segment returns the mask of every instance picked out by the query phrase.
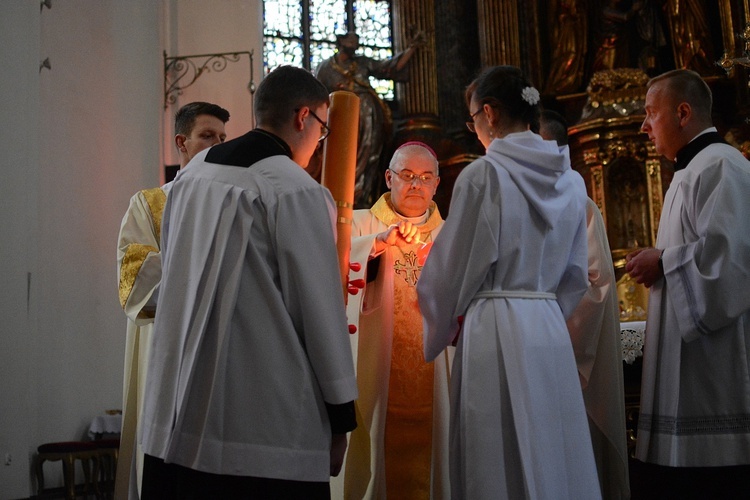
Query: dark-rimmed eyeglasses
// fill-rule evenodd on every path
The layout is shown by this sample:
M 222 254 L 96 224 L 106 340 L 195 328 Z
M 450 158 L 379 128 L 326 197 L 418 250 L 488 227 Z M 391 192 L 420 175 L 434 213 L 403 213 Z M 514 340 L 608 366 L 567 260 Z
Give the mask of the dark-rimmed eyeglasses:
M 311 115 L 322 125 L 323 129 L 319 138 L 317 142 L 322 142 L 327 138 L 330 133 L 330 129 L 326 123 L 316 115 L 312 109 L 308 108 Z M 300 108 L 294 110 L 295 113 L 299 112 Z
M 479 107 L 481 108 L 474 113 L 470 115 L 470 121 L 466 121 L 466 125 L 469 131 L 473 133 L 476 133 L 475 123 L 474 120 L 477 115 L 483 110 L 483 107 Z
M 405 183 L 410 184 L 417 180 L 421 183 L 425 185 L 431 186 L 437 181 L 438 177 L 432 174 L 423 174 L 419 175 L 407 170 L 403 170 L 398 172 L 390 168 L 387 169 L 389 170 Z

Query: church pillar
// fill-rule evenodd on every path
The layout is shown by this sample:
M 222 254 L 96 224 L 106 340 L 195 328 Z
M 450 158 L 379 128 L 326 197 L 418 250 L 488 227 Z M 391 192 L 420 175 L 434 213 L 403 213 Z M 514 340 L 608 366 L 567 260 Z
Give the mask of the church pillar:
M 398 51 L 405 49 L 405 45 L 420 31 L 426 34 L 426 42 L 424 46 L 418 49 L 410 62 L 410 78 L 407 84 L 398 84 L 399 104 L 404 116 L 421 115 L 431 115 L 436 118 L 438 111 L 436 57 L 435 44 L 435 21 L 434 2 L 426 0 L 402 0 L 393 2 L 394 13 L 393 17 Z
M 396 121 L 394 147 L 410 140 L 420 140 L 434 147 L 435 149 L 441 135 L 441 130 L 438 118 L 438 99 L 437 66 L 435 43 L 435 15 L 434 2 L 430 0 L 395 0 L 393 4 L 393 17 L 396 51 L 402 51 L 418 32 L 424 32 L 426 39 L 425 45 L 418 49 L 409 63 L 409 82 L 397 84 L 400 115 L 402 119 Z
M 521 57 L 519 24 L 519 11 L 518 0 L 478 0 L 478 31 L 480 46 L 480 55 L 482 67 L 497 65 L 512 65 L 521 67 Z
M 435 0 L 435 24 L 441 28 L 435 35 L 436 53 L 440 55 L 439 70 L 436 70 L 438 81 L 438 115 L 446 135 L 466 143 L 466 136 L 473 144 L 476 139 L 475 134 L 470 134 L 465 125 L 468 117 L 464 94 L 466 86 L 475 78 L 480 68 L 479 43 L 476 35 L 477 17 L 476 2 L 458 2 L 454 0 Z
M 735 32 L 730 0 L 719 0 L 719 6 L 722 28 L 722 36 L 724 53 L 729 55 L 731 58 L 735 52 Z M 746 5 L 748 0 L 745 0 Z
M 399 114 L 400 119 L 395 120 L 394 147 L 410 140 L 419 140 L 428 144 L 436 151 L 440 164 L 441 181 L 434 199 L 444 217 L 446 216 L 454 181 L 461 169 L 477 156 L 468 153 L 483 150 L 475 135 L 468 132 L 465 123 L 468 118 L 468 111 L 464 102 L 464 89 L 476 75 L 480 66 L 479 45 L 476 33 L 477 17 L 476 4 L 472 2 L 458 2 L 454 0 L 393 0 L 394 33 L 396 37 L 396 49 L 402 48 L 417 31 L 424 31 L 427 39 L 426 45 L 417 51 L 410 65 L 411 78 L 407 84 L 398 84 Z

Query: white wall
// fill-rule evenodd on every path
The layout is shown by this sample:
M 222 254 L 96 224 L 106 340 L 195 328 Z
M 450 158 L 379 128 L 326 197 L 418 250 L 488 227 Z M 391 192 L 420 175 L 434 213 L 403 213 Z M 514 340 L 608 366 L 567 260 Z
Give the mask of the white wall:
M 34 410 L 36 403 L 34 387 L 33 350 L 36 327 L 34 304 L 27 301 L 27 276 L 35 265 L 37 240 L 36 221 L 37 181 L 39 158 L 37 148 L 38 98 L 39 6 L 22 0 L 0 4 L 0 120 L 0 201 L 0 307 L 2 321 L 0 325 L 0 484 L 10 498 L 27 495 L 29 442 L 35 426 Z M 11 465 L 4 465 L 8 454 L 12 457 Z
M 262 77 L 262 0 L 245 1 L 239 0 L 170 0 L 171 8 L 167 17 L 167 43 L 165 48 L 168 57 L 253 51 L 253 79 L 256 88 Z M 229 139 L 241 136 L 253 127 L 252 112 L 252 96 L 247 87 L 250 81 L 250 64 L 248 56 L 242 55 L 238 62 L 229 62 L 221 72 L 209 70 L 179 96 L 175 104 L 170 105 L 165 116 L 164 164 L 175 164 L 179 162 L 173 142 L 173 116 L 180 106 L 192 101 L 201 100 L 217 104 L 230 111 L 230 120 L 225 127 Z M 198 63 L 205 61 L 197 58 Z
M 171 161 L 171 118 L 176 109 L 163 110 L 163 51 L 176 55 L 255 50 L 256 84 L 261 79 L 260 0 L 161 0 L 54 0 L 50 10 L 31 0 L 1 0 L 0 5 L 0 271 L 0 485 L 0 499 L 16 499 L 37 493 L 30 466 L 37 446 L 44 442 L 83 439 L 90 419 L 110 408 L 121 408 L 125 318 L 118 304 L 115 249 L 118 227 L 131 195 L 139 189 L 159 185 L 162 163 Z M 204 76 L 180 98 L 178 105 L 194 100 L 211 100 L 229 109 L 232 116 L 228 129 L 231 138 L 250 129 L 250 96 L 245 87 L 250 73 L 248 63 L 233 63 L 243 68 Z M 47 486 L 61 485 L 60 463 L 47 465 Z M 48 57 L 52 68 L 39 70 L 39 63 Z

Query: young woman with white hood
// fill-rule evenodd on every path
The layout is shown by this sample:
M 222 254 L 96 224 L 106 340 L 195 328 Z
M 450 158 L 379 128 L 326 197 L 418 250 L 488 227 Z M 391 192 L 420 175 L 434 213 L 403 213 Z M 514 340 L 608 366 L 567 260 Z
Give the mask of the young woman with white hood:
M 544 498 L 569 499 L 601 498 L 575 359 L 565 321 L 587 289 L 586 190 L 581 176 L 571 169 L 568 150 L 535 134 L 539 124 L 539 93 L 515 66 L 488 67 L 466 90 L 466 99 L 472 119 L 466 124 L 486 148 L 486 154 L 465 168 L 455 182 L 449 215 L 429 254 L 418 284 L 419 302 L 425 321 L 424 345 L 427 362 L 433 359 L 451 342 L 457 345 L 451 381 L 451 415 L 450 458 L 452 495 L 454 499 Z

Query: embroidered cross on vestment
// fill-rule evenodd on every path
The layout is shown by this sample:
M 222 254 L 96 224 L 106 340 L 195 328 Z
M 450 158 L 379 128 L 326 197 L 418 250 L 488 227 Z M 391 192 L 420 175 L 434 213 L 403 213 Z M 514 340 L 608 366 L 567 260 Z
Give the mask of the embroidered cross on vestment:
M 416 252 L 412 251 L 404 254 L 405 263 L 401 263 L 401 260 L 396 260 L 394 264 L 394 272 L 402 276 L 406 283 L 411 287 L 415 287 L 418 281 L 418 277 L 422 267 L 418 264 Z

